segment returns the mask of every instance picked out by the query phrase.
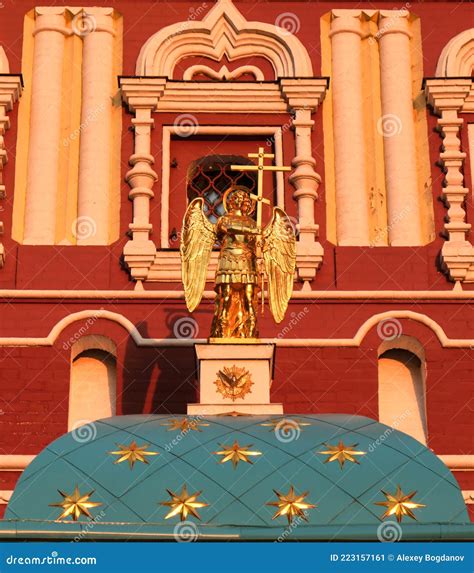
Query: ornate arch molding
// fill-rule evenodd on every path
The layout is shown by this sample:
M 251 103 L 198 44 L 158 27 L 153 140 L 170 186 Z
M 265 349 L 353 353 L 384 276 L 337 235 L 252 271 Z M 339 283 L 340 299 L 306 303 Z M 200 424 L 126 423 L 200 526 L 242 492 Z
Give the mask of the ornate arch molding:
M 442 51 L 437 65 L 436 74 L 437 77 L 468 77 L 473 75 L 474 67 L 474 27 L 462 32 L 450 40 L 446 45 Z
M 474 345 L 474 338 L 468 339 L 451 338 L 447 336 L 442 326 L 428 315 L 408 310 L 392 310 L 375 314 L 366 319 L 352 338 L 262 338 L 260 342 L 268 344 L 275 344 L 280 347 L 359 347 L 371 330 L 380 324 L 389 321 L 393 324 L 393 319 L 407 319 L 424 325 L 434 333 L 443 348 L 461 348 L 472 349 Z M 122 326 L 138 347 L 152 348 L 157 347 L 192 347 L 198 343 L 205 343 L 207 339 L 189 338 L 144 338 L 130 319 L 122 314 L 102 309 L 98 310 L 89 309 L 72 313 L 59 320 L 45 337 L 0 337 L 0 347 L 52 347 L 60 337 L 65 329 L 74 323 L 90 320 L 96 321 L 100 319 L 108 320 Z M 406 339 L 402 337 L 395 339 L 394 347 L 399 339 L 402 345 Z M 409 350 L 416 353 L 413 343 Z M 88 340 L 81 349 L 86 349 Z M 108 345 L 114 345 L 112 340 Z M 109 346 L 112 350 L 115 346 Z
M 315 216 L 314 207 L 321 178 L 315 170 L 316 161 L 312 155 L 311 134 L 314 123 L 312 116 L 325 96 L 329 78 L 314 77 L 310 57 L 302 43 L 285 29 L 264 22 L 248 22 L 230 0 L 219 0 L 202 20 L 177 23 L 158 31 L 142 47 L 137 63 L 135 77 L 121 77 L 120 82 L 122 98 L 134 115 L 135 149 L 130 159 L 131 169 L 125 176 L 131 188 L 129 196 L 133 202 L 133 221 L 130 226 L 131 238 L 124 247 L 124 263 L 140 289 L 143 281 L 179 281 L 179 255 L 165 251 L 166 243 L 158 252 L 151 236 L 150 203 L 154 196 L 153 187 L 159 176 L 152 168 L 154 158 L 151 152 L 151 132 L 156 112 L 178 113 L 174 125 L 177 135 L 195 135 L 210 126 L 200 126 L 196 113 L 245 114 L 291 113 L 288 123 L 295 131 L 295 154 L 292 161 L 294 171 L 288 179 L 295 190 L 293 198 L 297 204 L 299 235 L 297 245 L 297 275 L 305 290 L 309 290 L 323 259 L 323 248 L 317 240 L 319 229 Z M 265 82 L 263 70 L 256 66 L 245 65 L 231 71 L 224 66 L 218 71 L 202 66 L 191 65 L 184 71 L 183 80 L 172 78 L 177 62 L 195 54 L 220 61 L 224 55 L 230 61 L 245 57 L 262 57 L 272 65 L 274 77 Z M 168 216 L 166 173 L 163 169 L 161 216 L 163 222 Z M 224 81 L 190 81 L 197 72 L 203 73 L 211 79 Z M 234 81 L 244 73 L 253 75 L 256 81 Z M 163 143 L 163 166 L 168 162 L 169 145 Z M 165 224 L 160 231 L 163 240 Z M 282 127 L 276 137 L 281 137 Z
M 136 67 L 136 76 L 162 76 L 172 79 L 174 69 L 178 62 L 187 57 L 194 56 L 205 56 L 218 62 L 225 56 L 231 61 L 257 54 L 268 60 L 272 65 L 276 79 L 280 77 L 311 77 L 313 73 L 312 66 L 308 52 L 301 42 L 293 35 L 273 25 L 261 22 L 247 21 L 230 0 L 219 0 L 216 4 L 201 21 L 189 21 L 173 24 L 162 29 L 149 38 L 140 51 Z

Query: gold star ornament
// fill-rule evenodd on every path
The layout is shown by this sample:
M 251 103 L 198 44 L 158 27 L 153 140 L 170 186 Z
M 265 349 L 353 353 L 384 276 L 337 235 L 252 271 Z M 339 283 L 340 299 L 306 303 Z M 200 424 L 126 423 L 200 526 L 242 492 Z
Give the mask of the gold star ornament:
M 193 418 L 182 417 L 184 418 L 175 418 L 166 423 L 161 425 L 170 426 L 168 431 L 179 430 L 184 433 L 186 433 L 189 431 L 197 431 L 202 432 L 199 426 L 206 427 L 210 424 L 201 422 L 197 419 Z
M 426 505 L 413 502 L 412 499 L 416 494 L 416 490 L 408 494 L 404 494 L 399 484 L 395 493 L 393 495 L 382 490 L 383 495 L 386 497 L 386 501 L 382 502 L 375 502 L 376 505 L 387 507 L 387 511 L 382 515 L 382 519 L 395 515 L 398 522 L 400 523 L 405 515 L 415 520 L 417 520 L 412 510 L 419 508 L 426 507 Z
M 274 506 L 278 508 L 271 520 L 273 520 L 281 516 L 286 516 L 289 524 L 297 517 L 299 517 L 307 521 L 306 510 L 315 508 L 318 506 L 305 502 L 304 500 L 308 494 L 308 492 L 299 495 L 295 493 L 294 487 L 291 485 L 288 494 L 283 494 L 275 490 L 273 490 L 275 494 L 280 500 L 276 502 L 269 502 L 265 505 Z
M 73 521 L 78 521 L 81 515 L 85 515 L 91 519 L 94 519 L 89 510 L 91 508 L 101 506 L 103 503 L 89 501 L 90 496 L 94 493 L 94 490 L 84 494 L 80 493 L 77 485 L 76 484 L 74 491 L 71 495 L 64 493 L 60 490 L 58 490 L 59 494 L 63 497 L 63 501 L 59 503 L 49 504 L 52 507 L 59 507 L 63 509 L 62 514 L 56 519 L 61 520 L 71 516 Z
M 236 439 L 232 446 L 222 445 L 222 450 L 213 453 L 216 455 L 222 455 L 223 457 L 220 461 L 221 465 L 226 462 L 231 461 L 235 470 L 239 462 L 245 462 L 250 464 L 254 463 L 248 458 L 251 456 L 258 456 L 262 455 L 262 452 L 256 451 L 250 451 L 249 449 L 253 445 L 241 446 L 238 443 Z
M 355 449 L 358 444 L 346 445 L 340 440 L 338 444 L 336 445 L 325 444 L 327 450 L 316 452 L 323 455 L 328 455 L 328 457 L 323 463 L 327 463 L 335 461 L 338 461 L 341 469 L 343 468 L 345 462 L 348 461 L 357 464 L 361 463 L 354 457 L 357 456 L 366 455 L 366 452 L 362 451 L 358 451 Z
M 130 469 L 133 469 L 134 465 L 137 461 L 148 465 L 149 463 L 145 456 L 155 456 L 160 454 L 158 452 L 146 451 L 149 447 L 149 444 L 145 444 L 139 447 L 134 439 L 129 445 L 118 444 L 119 450 L 110 452 L 108 454 L 121 456 L 113 462 L 117 464 L 128 461 Z
M 284 434 L 288 434 L 294 431 L 295 429 L 299 430 L 303 427 L 312 425 L 310 423 L 304 422 L 297 418 L 277 418 L 261 424 L 259 426 L 268 427 L 271 429 L 268 431 L 273 431 L 278 430 Z
M 181 521 L 185 521 L 190 514 L 200 520 L 201 518 L 196 510 L 208 506 L 206 503 L 196 501 L 202 492 L 199 491 L 192 494 L 188 494 L 186 485 L 183 485 L 181 492 L 179 494 L 175 493 L 168 489 L 166 490 L 171 497 L 171 501 L 161 502 L 160 505 L 171 507 L 171 511 L 165 516 L 166 520 L 179 514 Z

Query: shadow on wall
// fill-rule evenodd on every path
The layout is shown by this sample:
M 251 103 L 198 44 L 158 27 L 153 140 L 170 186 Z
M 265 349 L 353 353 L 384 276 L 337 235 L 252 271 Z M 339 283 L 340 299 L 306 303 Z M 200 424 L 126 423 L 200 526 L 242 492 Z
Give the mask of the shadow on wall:
M 129 336 L 124 358 L 122 375 L 123 385 L 122 395 L 117 399 L 121 400 L 123 414 L 140 414 L 144 413 L 171 414 L 186 413 L 187 403 L 196 402 L 196 387 L 195 382 L 196 374 L 194 348 L 149 348 L 137 347 Z M 166 315 L 165 323 L 168 330 L 166 338 L 176 338 L 173 328 L 177 317 L 176 309 L 165 309 Z M 147 321 L 142 321 L 134 325 L 144 338 L 150 338 Z

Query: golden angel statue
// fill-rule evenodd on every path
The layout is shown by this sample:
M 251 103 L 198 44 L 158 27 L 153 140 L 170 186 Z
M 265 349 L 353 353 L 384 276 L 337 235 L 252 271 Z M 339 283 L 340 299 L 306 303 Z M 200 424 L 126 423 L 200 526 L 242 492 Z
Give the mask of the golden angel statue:
M 216 244 L 220 246 L 215 282 L 216 300 L 210 338 L 258 338 L 257 311 L 259 286 L 266 278 L 270 309 L 277 324 L 283 319 L 292 293 L 296 259 L 296 238 L 291 222 L 283 209 L 274 206 L 272 219 L 263 230 L 252 217 L 256 202 L 261 210 L 261 196 L 252 195 L 246 187 L 232 186 L 224 193 L 223 202 L 226 213 L 213 225 L 204 213 L 204 198 L 196 198 L 189 205 L 184 217 L 180 250 L 182 262 L 182 275 L 187 308 L 192 312 L 200 303 L 205 286 L 207 269 L 212 249 Z M 256 220 L 261 220 L 261 212 Z

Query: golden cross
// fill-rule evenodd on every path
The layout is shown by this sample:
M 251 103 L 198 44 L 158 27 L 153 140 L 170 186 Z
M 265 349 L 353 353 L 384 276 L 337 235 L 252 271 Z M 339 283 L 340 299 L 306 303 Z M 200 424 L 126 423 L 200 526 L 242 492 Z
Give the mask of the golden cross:
M 269 200 L 263 197 L 263 177 L 264 171 L 290 171 L 292 167 L 280 166 L 265 166 L 264 163 L 265 159 L 273 159 L 275 154 L 266 154 L 263 147 L 259 147 L 258 153 L 249 153 L 248 158 L 258 158 L 258 165 L 231 165 L 229 169 L 237 171 L 257 171 L 258 175 L 257 182 L 257 194 L 250 193 L 250 197 L 257 202 L 257 226 L 261 229 L 262 221 L 262 211 L 263 207 L 262 203 L 270 204 Z

